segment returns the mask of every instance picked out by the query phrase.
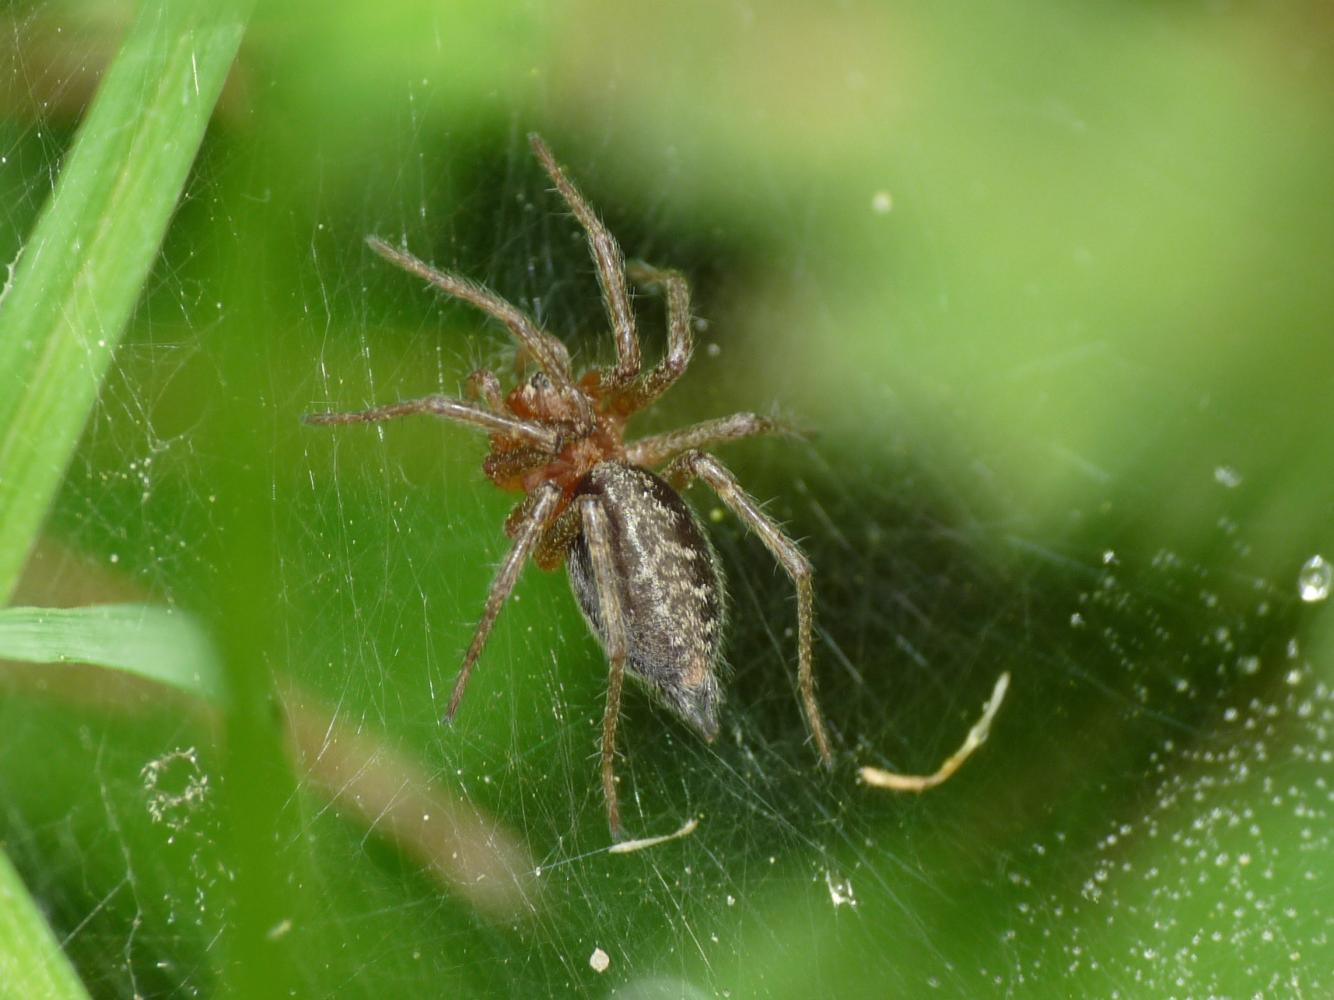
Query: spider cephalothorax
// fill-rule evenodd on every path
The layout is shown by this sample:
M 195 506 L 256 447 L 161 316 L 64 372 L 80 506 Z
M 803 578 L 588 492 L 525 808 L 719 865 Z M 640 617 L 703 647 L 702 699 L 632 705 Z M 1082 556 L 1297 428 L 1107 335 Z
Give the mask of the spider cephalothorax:
M 504 524 L 513 544 L 497 572 L 449 702 L 445 719 L 453 719 L 479 654 L 528 557 L 547 570 L 566 563 L 572 587 L 588 623 L 605 648 L 610 668 L 601 747 L 602 783 L 613 837 L 621 833 L 614 774 L 615 736 L 623 676 L 628 671 L 708 741 L 718 732 L 720 651 L 726 615 L 721 567 L 705 532 L 678 492 L 702 479 L 746 526 L 755 532 L 796 585 L 798 678 L 803 708 L 818 755 L 827 766 L 833 758 L 815 693 L 811 662 L 813 609 L 812 568 L 799 549 L 741 488 L 723 464 L 700 448 L 782 429 L 775 422 L 745 412 L 630 442 L 623 439 L 627 418 L 650 405 L 686 371 L 692 350 L 688 284 L 679 273 L 637 264 L 627 271 L 619 247 L 537 135 L 529 136 L 533 151 L 586 232 L 617 350 L 616 365 L 574 375 L 566 348 L 516 307 L 484 287 L 430 265 L 374 236 L 367 240 L 373 251 L 450 295 L 474 305 L 505 325 L 536 372 L 504 395 L 497 375 L 481 370 L 468 377 L 469 400 L 434 395 L 355 412 L 313 414 L 305 419 L 316 424 L 357 423 L 427 413 L 489 432 L 491 448 L 482 468 L 497 487 L 526 494 Z M 666 294 L 668 335 L 667 355 L 644 372 L 627 281 Z

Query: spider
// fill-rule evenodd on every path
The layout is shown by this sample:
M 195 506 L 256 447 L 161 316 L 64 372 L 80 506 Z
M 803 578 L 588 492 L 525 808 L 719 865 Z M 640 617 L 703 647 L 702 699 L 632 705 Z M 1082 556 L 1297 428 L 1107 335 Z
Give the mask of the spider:
M 443 721 L 452 722 L 496 618 L 530 557 L 542 569 L 555 570 L 564 562 L 581 612 L 604 649 L 610 668 L 601 739 L 601 781 L 612 840 L 622 839 L 613 759 L 622 688 L 627 671 L 708 742 L 718 735 L 720 653 L 726 619 L 724 573 L 703 526 L 679 493 L 697 479 L 709 486 L 736 517 L 755 533 L 791 579 L 797 595 L 797 675 L 801 702 L 817 755 L 826 767 L 833 766 L 829 738 L 816 697 L 812 666 L 813 587 L 811 561 L 746 492 L 723 463 L 703 448 L 786 429 L 779 423 L 746 411 L 633 441 L 624 440 L 626 420 L 659 399 L 686 371 L 692 352 L 689 288 L 681 273 L 637 263 L 627 266 L 619 246 L 537 134 L 529 134 L 531 149 L 586 234 L 616 347 L 616 364 L 574 375 L 566 348 L 514 305 L 477 283 L 430 265 L 372 235 L 366 242 L 379 256 L 502 322 L 538 370 L 504 395 L 495 373 L 479 369 L 467 378 L 468 400 L 435 394 L 358 411 L 309 414 L 303 419 L 312 424 L 366 423 L 425 413 L 489 433 L 491 446 L 482 471 L 500 489 L 524 494 L 503 525 L 513 544 L 492 580 L 487 600 L 456 679 Z M 645 372 L 628 285 L 665 295 L 668 338 L 666 355 Z

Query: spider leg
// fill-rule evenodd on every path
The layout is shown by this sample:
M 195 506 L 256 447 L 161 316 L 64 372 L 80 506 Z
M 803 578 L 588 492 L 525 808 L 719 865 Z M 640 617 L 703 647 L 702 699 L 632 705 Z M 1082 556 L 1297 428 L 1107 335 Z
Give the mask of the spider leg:
M 306 424 L 322 425 L 379 422 L 419 413 L 430 414 L 453 422 L 465 424 L 493 433 L 505 434 L 525 439 L 546 450 L 555 451 L 559 438 L 555 432 L 539 423 L 524 421 L 503 413 L 491 412 L 474 404 L 441 395 L 432 395 L 358 411 L 315 413 L 305 415 L 302 419 Z
M 615 740 L 627 652 L 627 641 L 624 618 L 617 586 L 607 515 L 595 497 L 587 496 L 579 498 L 578 505 L 598 593 L 598 607 L 603 625 L 605 650 L 609 663 L 609 677 L 607 699 L 604 712 L 601 746 L 601 777 L 612 840 L 619 840 L 621 832 L 614 768 Z
M 759 435 L 779 433 L 795 433 L 788 425 L 748 412 L 741 412 L 725 417 L 703 422 L 673 431 L 640 439 L 626 444 L 626 460 L 632 464 L 647 468 L 653 468 L 682 452 L 691 449 L 697 449 Z
M 571 504 L 559 515 L 554 519 L 544 531 L 533 554 L 534 561 L 543 570 L 552 571 L 560 567 L 565 560 L 572 543 L 581 530 L 581 518 L 579 504 Z
M 565 173 L 541 138 L 530 132 L 529 139 L 532 150 L 586 233 L 591 253 L 595 263 L 607 313 L 612 325 L 617 351 L 618 362 L 608 381 L 615 387 L 626 385 L 638 376 L 641 368 L 641 353 L 626 281 L 623 255 L 617 242 Z
M 686 370 L 692 354 L 693 340 L 690 325 L 689 285 L 683 275 L 673 270 L 657 268 L 640 262 L 631 262 L 628 272 L 630 279 L 639 285 L 663 290 L 666 295 L 668 338 L 667 352 L 657 365 L 628 392 L 628 412 L 634 412 L 648 406 L 664 393 Z
M 568 352 L 561 342 L 538 328 L 534 322 L 518 308 L 487 288 L 460 276 L 435 268 L 411 254 L 394 247 L 379 237 L 369 236 L 366 241 L 370 248 L 385 259 L 434 286 L 447 294 L 470 304 L 498 320 L 507 327 L 515 339 L 560 388 L 572 394 L 577 394 L 572 377 Z
M 798 682 L 805 713 L 821 760 L 827 766 L 832 766 L 832 756 L 822 716 L 815 695 L 812 667 L 813 589 L 811 563 L 799 549 L 742 489 L 736 479 L 719 460 L 704 452 L 688 451 L 678 456 L 662 473 L 663 477 L 678 490 L 684 489 L 695 477 L 703 480 L 741 521 L 758 536 L 795 584 L 798 601 Z
M 547 482 L 521 504 L 519 511 L 526 505 L 527 511 L 513 528 L 514 544 L 493 579 L 484 609 L 462 663 L 444 718 L 445 723 L 452 723 L 468 682 L 473 667 L 487 640 L 501 608 L 513 590 L 524 563 L 538 541 L 560 498 L 560 488 Z

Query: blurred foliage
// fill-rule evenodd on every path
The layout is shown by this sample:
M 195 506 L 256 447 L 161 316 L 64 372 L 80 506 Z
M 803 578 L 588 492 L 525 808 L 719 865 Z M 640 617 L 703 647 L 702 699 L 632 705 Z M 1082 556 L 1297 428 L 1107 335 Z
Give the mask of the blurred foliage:
M 1334 282 L 1334 26 L 1327 4 L 772 4 L 274 3 L 258 10 L 187 190 L 18 596 L 20 603 L 67 606 L 154 598 L 210 621 L 229 668 L 224 717 L 126 678 L 0 666 L 0 839 L 93 994 L 584 995 L 1318 995 L 1329 990 L 1331 627 L 1319 580 L 1297 581 L 1312 555 L 1330 556 Z M 735 618 L 725 733 L 708 747 L 636 695 L 626 700 L 620 773 L 627 824 L 648 835 L 703 817 L 692 838 L 629 857 L 610 857 L 595 762 L 605 667 L 559 576 L 529 572 L 499 624 L 453 729 L 436 722 L 496 560 L 508 502 L 479 476 L 480 441 L 422 420 L 381 429 L 305 429 L 300 414 L 458 388 L 474 366 L 510 367 L 501 332 L 372 258 L 361 240 L 374 232 L 496 287 L 593 362 L 610 352 L 582 239 L 526 152 L 526 131 L 541 131 L 632 255 L 680 268 L 693 279 L 700 348 L 689 376 L 637 429 L 654 430 L 739 409 L 782 410 L 810 437 L 736 445 L 726 459 L 804 544 L 818 570 L 820 691 L 839 752 L 834 775 L 817 770 L 793 692 L 789 587 L 759 547 L 719 512 L 715 531 L 729 573 Z M 0 251 L 19 253 L 130 6 L 39 0 L 10 9 L 0 44 Z M 853 782 L 859 762 L 928 771 L 955 745 L 1003 668 L 1016 679 L 988 747 L 947 786 L 915 800 L 869 792 Z M 662 343 L 660 303 L 642 300 L 649 354 Z M 483 870 L 502 887 L 490 898 L 474 892 Z

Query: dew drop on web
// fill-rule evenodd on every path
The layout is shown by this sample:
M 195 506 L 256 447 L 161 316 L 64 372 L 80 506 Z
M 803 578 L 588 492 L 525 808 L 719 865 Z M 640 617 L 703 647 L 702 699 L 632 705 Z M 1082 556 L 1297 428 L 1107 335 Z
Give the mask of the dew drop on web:
M 1325 600 L 1329 595 L 1332 577 L 1334 573 L 1329 562 L 1319 555 L 1313 555 L 1302 567 L 1298 580 L 1301 599 L 1306 602 L 1313 603 Z

